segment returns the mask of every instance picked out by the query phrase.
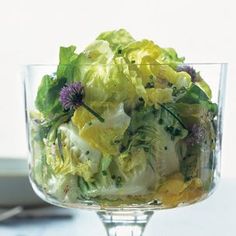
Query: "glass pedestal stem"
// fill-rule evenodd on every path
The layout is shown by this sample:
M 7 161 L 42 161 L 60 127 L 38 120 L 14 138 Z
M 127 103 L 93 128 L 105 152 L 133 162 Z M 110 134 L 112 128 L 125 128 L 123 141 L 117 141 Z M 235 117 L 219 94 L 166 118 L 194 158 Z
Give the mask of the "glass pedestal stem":
M 108 236 L 142 236 L 144 231 L 145 227 L 153 213 L 152 211 L 145 211 L 129 212 L 105 211 L 100 211 L 96 213 L 98 214 L 98 215 L 102 221 L 106 229 L 107 233 Z

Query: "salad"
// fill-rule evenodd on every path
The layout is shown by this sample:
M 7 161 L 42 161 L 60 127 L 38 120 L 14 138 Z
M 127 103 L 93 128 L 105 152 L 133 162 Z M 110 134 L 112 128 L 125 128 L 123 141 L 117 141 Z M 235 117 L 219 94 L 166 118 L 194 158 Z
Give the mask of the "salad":
M 162 48 L 150 40 L 136 40 L 124 29 L 102 33 L 80 53 L 76 51 L 76 46 L 60 47 L 59 62 L 55 73 L 43 76 L 37 92 L 35 103 L 35 109 L 30 112 L 30 127 L 32 156 L 33 160 L 31 177 L 40 189 L 49 196 L 62 203 L 81 203 L 85 201 L 91 201 L 100 205 L 111 206 L 137 204 L 157 204 L 161 207 L 174 207 L 180 204 L 187 204 L 197 201 L 212 189 L 215 164 L 215 149 L 216 137 L 215 122 L 217 111 L 217 105 L 211 101 L 211 89 L 199 72 L 189 65 L 184 64 L 184 58 L 178 56 L 174 48 Z

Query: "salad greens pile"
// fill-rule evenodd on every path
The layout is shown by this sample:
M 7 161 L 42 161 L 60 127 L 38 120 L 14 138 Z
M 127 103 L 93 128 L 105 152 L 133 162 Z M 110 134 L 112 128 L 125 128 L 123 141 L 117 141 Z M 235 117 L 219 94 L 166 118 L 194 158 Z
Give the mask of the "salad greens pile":
M 111 204 L 119 200 L 123 204 L 141 201 L 142 203 L 160 200 L 164 205 L 173 206 L 183 202 L 190 202 L 195 200 L 211 187 L 214 169 L 215 129 L 214 122 L 217 112 L 217 105 L 211 102 L 211 92 L 210 88 L 198 72 L 188 65 L 184 64 L 184 58 L 178 56 L 175 50 L 171 48 L 161 48 L 152 41 L 146 39 L 137 41 L 124 29 L 101 33 L 84 51 L 77 53 L 75 46 L 65 47 L 60 47 L 59 63 L 56 71 L 51 75 L 45 75 L 40 84 L 35 102 L 36 110 L 31 112 L 31 143 L 34 162 L 32 172 L 32 177 L 42 190 L 60 201 L 73 202 L 84 200 L 95 200 L 100 203 L 105 202 Z

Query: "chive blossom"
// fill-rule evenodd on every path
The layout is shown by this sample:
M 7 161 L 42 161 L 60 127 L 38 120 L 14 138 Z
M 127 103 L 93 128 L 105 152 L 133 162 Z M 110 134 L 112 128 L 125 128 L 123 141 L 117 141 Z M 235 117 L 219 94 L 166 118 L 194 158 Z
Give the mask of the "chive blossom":
M 177 68 L 177 72 L 179 72 L 183 71 L 188 73 L 191 77 L 192 82 L 198 82 L 199 79 L 196 72 L 194 68 L 187 65 L 179 65 Z
M 80 82 L 76 82 L 71 84 L 70 84 L 63 87 L 60 92 L 60 96 L 59 99 L 61 103 L 65 110 L 74 110 L 79 107 L 82 106 L 88 111 L 96 117 L 100 122 L 104 122 L 104 119 L 96 112 L 86 104 L 85 104 L 83 100 L 85 95 L 84 88 Z
M 120 54 L 122 54 L 122 50 L 120 49 L 118 49 L 117 53 Z

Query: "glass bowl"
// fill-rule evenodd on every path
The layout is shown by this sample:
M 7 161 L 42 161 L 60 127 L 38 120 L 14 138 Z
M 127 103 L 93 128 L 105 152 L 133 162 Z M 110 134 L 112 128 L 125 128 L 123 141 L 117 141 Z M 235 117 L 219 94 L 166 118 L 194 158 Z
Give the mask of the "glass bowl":
M 44 200 L 57 206 L 64 207 L 95 210 L 105 225 L 108 235 L 124 235 L 124 231 L 131 235 L 141 235 L 147 222 L 155 210 L 186 206 L 206 199 L 214 190 L 220 175 L 220 163 L 222 136 L 222 117 L 224 104 L 227 63 L 186 63 L 178 67 L 190 70 L 191 81 L 186 79 L 183 71 L 168 74 L 167 65 L 159 64 L 102 64 L 98 66 L 88 75 L 87 64 L 71 69 L 64 65 L 74 76 L 80 78 L 88 76 L 92 78 L 92 83 L 84 87 L 81 81 L 66 83 L 63 79 L 57 80 L 55 73 L 58 69 L 56 65 L 29 65 L 25 67 L 24 87 L 25 95 L 26 119 L 28 135 L 30 156 L 29 161 L 31 183 L 35 192 Z M 146 81 L 134 80 L 131 73 L 127 76 L 127 66 L 132 71 L 138 71 Z M 99 84 L 99 78 L 105 74 L 103 85 Z

